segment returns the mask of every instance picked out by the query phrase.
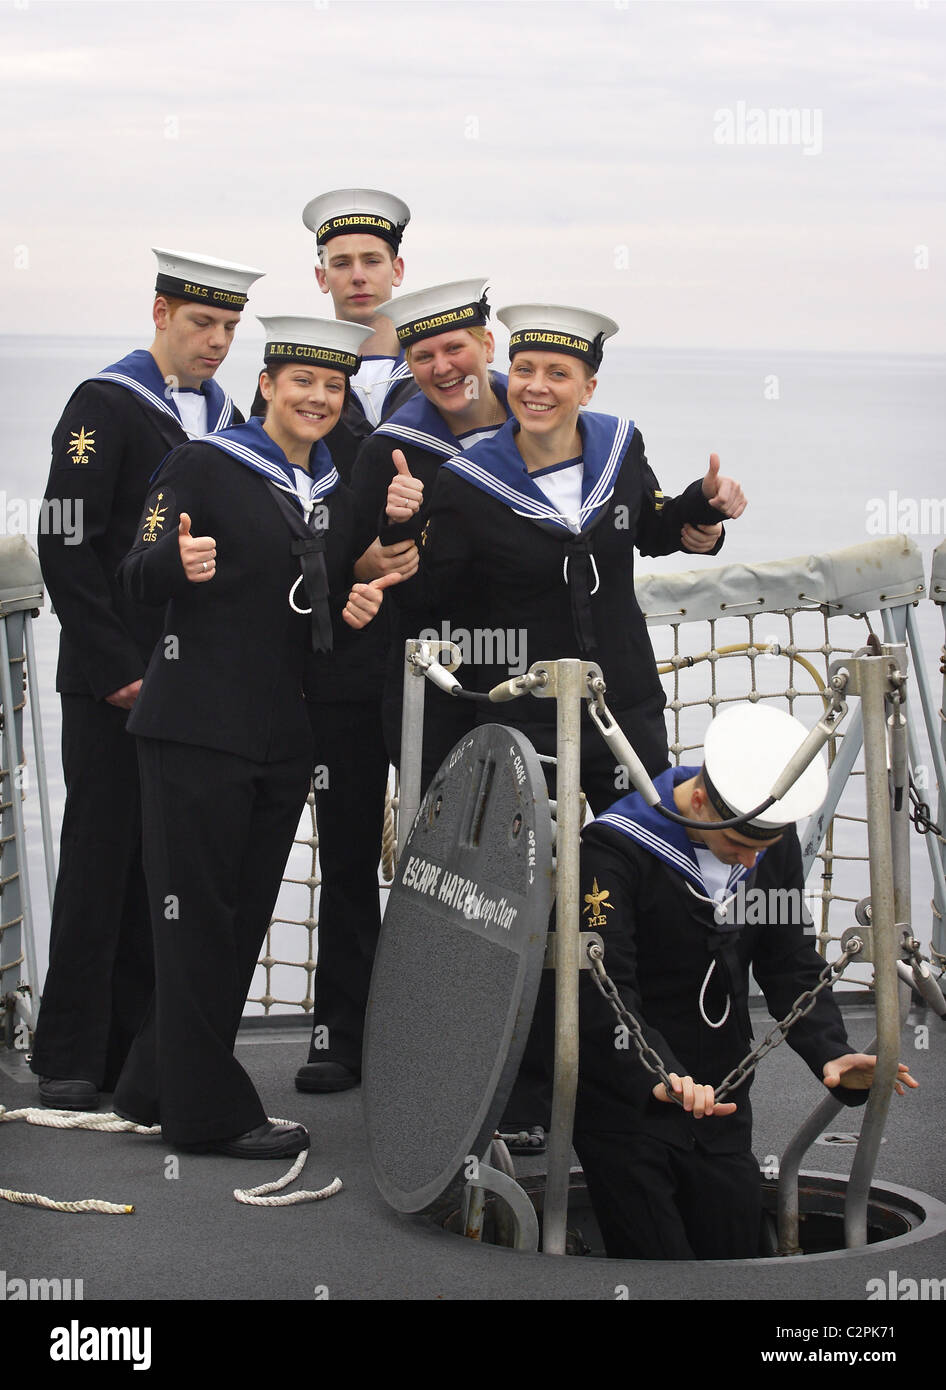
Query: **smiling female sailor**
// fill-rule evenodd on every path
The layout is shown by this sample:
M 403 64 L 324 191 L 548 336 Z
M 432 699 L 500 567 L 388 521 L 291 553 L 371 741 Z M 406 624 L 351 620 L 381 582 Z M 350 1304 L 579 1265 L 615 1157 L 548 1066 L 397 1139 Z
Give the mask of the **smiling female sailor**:
M 483 276 L 436 286 L 399 298 L 378 310 L 392 320 L 420 392 L 378 427 L 359 452 L 352 478 L 352 489 L 366 516 L 377 518 L 385 565 L 357 570 L 360 578 L 370 578 L 396 566 L 408 576 L 417 570 L 417 544 L 429 510 L 422 500 L 418 509 L 400 521 L 384 517 L 389 484 L 400 470 L 424 486 L 417 496 L 430 498 L 441 466 L 495 435 L 509 417 L 505 376 L 491 370 L 496 345 L 490 331 L 486 281 Z M 424 786 L 449 750 L 473 722 L 470 708 L 429 686 L 426 695 L 423 774 Z M 399 764 L 404 642 L 430 625 L 421 612 L 411 611 L 394 628 L 385 692 L 384 734 L 390 757 Z M 456 614 L 457 627 L 465 630 L 473 626 L 469 615 Z
M 346 322 L 285 318 L 263 320 L 267 338 L 261 384 L 267 415 L 174 450 L 162 467 L 146 503 L 136 544 L 120 567 L 124 590 L 140 602 L 168 603 L 164 629 L 128 726 L 137 735 L 143 793 L 145 865 L 155 938 L 156 988 L 150 1011 L 115 1090 L 116 1109 L 141 1123 L 160 1123 L 166 1139 L 181 1147 L 251 1158 L 291 1155 L 309 1144 L 303 1126 L 273 1126 L 232 1050 L 245 999 L 310 782 L 313 747 L 302 687 L 306 649 L 328 651 L 344 632 L 337 619 L 356 629 L 372 619 L 393 577 L 349 590 L 352 562 L 370 538 L 358 532 L 353 503 L 321 441 L 339 417 L 365 329 Z
M 578 658 L 600 664 L 607 683 L 607 702 L 651 775 L 668 765 L 664 699 L 646 626 L 634 592 L 633 553 L 716 552 L 722 543 L 721 517 L 739 517 L 746 503 L 739 485 L 719 475 L 719 457 L 712 455 L 708 472 L 676 498 L 665 497 L 645 457 L 642 437 L 632 421 L 583 411 L 593 394 L 604 341 L 618 326 L 603 315 L 565 306 L 516 305 L 497 312 L 511 332 L 508 404 L 514 416 L 493 437 L 446 461 L 439 471 L 424 532 L 419 576 L 401 587 L 397 606 L 435 605 L 444 617 L 472 609 L 492 632 L 507 633 L 521 670 L 539 660 Z M 603 810 L 615 796 L 615 765 L 604 743 L 583 713 L 581 782 L 593 808 Z M 555 702 L 526 697 L 503 707 L 503 720 L 522 729 L 542 754 L 555 752 Z M 418 479 L 398 475 L 389 488 L 388 517 L 396 521 L 415 514 L 422 495 Z M 482 691 L 510 677 L 510 663 L 498 659 L 464 675 L 464 683 Z M 490 706 L 479 714 L 484 723 L 496 718 Z
M 354 566 L 357 578 L 370 581 L 389 573 L 413 574 L 417 567 L 417 543 L 426 513 L 421 511 L 400 525 L 385 520 L 386 491 L 396 471 L 395 457 L 431 488 L 441 462 L 495 432 L 506 419 L 505 378 L 489 372 L 495 346 L 489 328 L 484 281 L 480 278 L 429 288 L 378 306 L 377 316 L 394 328 L 420 392 L 382 423 L 360 447 L 350 482 L 363 520 L 380 538 Z M 368 903 L 364 838 L 352 835 L 352 815 L 364 818 L 365 774 L 357 764 L 344 782 L 329 775 L 329 789 L 315 792 L 321 846 L 332 853 L 324 856 L 312 1037 L 307 1062 L 297 1073 L 296 1086 L 302 1091 L 339 1089 L 360 1079 L 365 1012 L 380 923 L 376 897 Z M 379 710 L 387 755 L 399 763 L 404 641 L 420 630 L 414 623 L 398 623 L 395 610 L 389 616 L 388 668 Z M 472 722 L 472 710 L 432 688 L 427 692 L 424 737 L 426 779 Z M 338 730 L 315 720 L 316 762 L 333 766 L 340 759 Z M 367 741 L 362 720 L 356 736 L 362 747 Z

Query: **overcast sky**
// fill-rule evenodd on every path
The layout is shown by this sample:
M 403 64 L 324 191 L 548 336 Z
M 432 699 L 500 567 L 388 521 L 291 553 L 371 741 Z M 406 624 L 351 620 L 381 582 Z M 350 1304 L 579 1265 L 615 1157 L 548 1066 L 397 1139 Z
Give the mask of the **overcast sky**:
M 448 279 L 490 276 L 493 305 L 538 298 L 597 307 L 620 321 L 622 345 L 942 352 L 946 343 L 944 118 L 946 9 L 938 0 L 682 3 L 665 0 L 269 0 L 0 1 L 0 85 L 3 185 L 0 332 L 128 335 L 135 345 L 147 341 L 154 268 L 150 245 L 202 251 L 266 269 L 249 307 L 259 313 L 331 313 L 313 285 L 313 236 L 301 225 L 301 208 L 316 192 L 351 184 L 388 188 L 408 201 L 414 216 L 405 238 L 406 291 Z M 263 337 L 254 321 L 243 334 Z

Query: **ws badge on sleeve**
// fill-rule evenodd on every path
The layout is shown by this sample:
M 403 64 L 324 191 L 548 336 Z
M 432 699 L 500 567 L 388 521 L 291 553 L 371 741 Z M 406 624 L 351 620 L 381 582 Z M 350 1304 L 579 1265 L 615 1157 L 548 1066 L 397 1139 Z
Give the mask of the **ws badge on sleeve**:
M 383 1197 L 400 1212 L 421 1212 L 465 1180 L 471 1159 L 481 1157 L 492 1138 L 514 1082 L 527 1038 L 542 970 L 552 894 L 551 823 L 548 797 L 539 759 L 530 743 L 513 729 L 484 724 L 457 744 L 431 782 L 403 851 L 391 890 L 373 970 L 364 1049 L 363 1098 L 372 1168 Z

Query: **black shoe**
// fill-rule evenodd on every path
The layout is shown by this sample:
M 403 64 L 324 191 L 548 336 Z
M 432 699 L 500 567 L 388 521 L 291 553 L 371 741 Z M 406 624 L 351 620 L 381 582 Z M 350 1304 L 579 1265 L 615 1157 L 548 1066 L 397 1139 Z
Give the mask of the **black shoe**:
M 42 1104 L 47 1108 L 80 1111 L 94 1111 L 99 1107 L 100 1094 L 95 1084 L 82 1080 L 39 1077 L 39 1093 Z
M 358 1086 L 361 1080 L 360 1074 L 339 1063 L 326 1061 L 306 1064 L 299 1069 L 295 1078 L 296 1090 L 309 1093 L 342 1091 Z
M 275 1124 L 268 1120 L 247 1133 L 227 1139 L 190 1144 L 175 1144 L 176 1148 L 186 1152 L 219 1154 L 235 1157 L 253 1159 L 283 1158 L 295 1156 L 310 1145 L 309 1132 L 301 1125 Z

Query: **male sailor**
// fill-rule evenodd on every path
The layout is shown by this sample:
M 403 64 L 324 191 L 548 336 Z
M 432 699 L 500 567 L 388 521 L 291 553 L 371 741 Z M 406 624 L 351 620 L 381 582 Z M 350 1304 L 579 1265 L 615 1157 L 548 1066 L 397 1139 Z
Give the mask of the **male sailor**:
M 768 704 L 730 706 L 714 718 L 706 735 L 703 765 L 669 768 L 654 780 L 663 805 L 694 824 L 685 826 L 667 820 L 635 791 L 615 804 L 582 833 L 580 904 L 581 929 L 599 932 L 604 942 L 604 968 L 667 1071 L 676 1100 L 641 1062 L 632 1037 L 586 973 L 580 984 L 580 1066 L 574 1139 L 608 1256 L 639 1259 L 750 1258 L 759 1253 L 762 1181 L 751 1147 L 750 1076 L 720 1102 L 715 1091 L 752 1048 L 748 998 L 750 965 L 773 1017 L 782 1019 L 802 993 L 814 989 L 826 964 L 808 935 L 800 850 L 793 822 L 814 812 L 824 800 L 828 779 L 820 758 L 811 763 L 784 797 L 756 818 L 734 827 L 721 824 L 750 812 L 766 800 L 774 783 L 808 733 L 799 721 Z M 852 1051 L 836 1001 L 827 987 L 787 1034 L 787 1040 L 816 1076 L 843 1104 L 862 1104 L 873 1079 L 876 1058 Z M 548 1030 L 551 1013 L 547 994 L 537 1015 L 537 1030 Z M 917 1085 L 901 1062 L 895 1089 Z
M 306 676 L 315 745 L 315 791 L 321 877 L 318 948 L 312 1032 L 307 1062 L 296 1074 L 296 1088 L 308 1092 L 340 1091 L 359 1084 L 361 1071 L 361 1036 L 374 948 L 381 925 L 377 875 L 389 763 L 381 730 L 381 702 L 388 641 L 388 620 L 383 616 L 331 661 L 313 656 Z M 303 222 L 316 235 L 316 278 L 322 292 L 331 295 L 336 319 L 364 325 L 367 336 L 345 411 L 326 441 L 342 480 L 348 484 L 358 446 L 387 414 L 416 390 L 391 321 L 378 312 L 401 282 L 405 271 L 399 245 L 411 211 L 401 199 L 378 189 L 340 189 L 317 195 L 303 209 Z M 371 581 L 416 563 L 416 545 L 405 541 L 384 551 L 376 539 L 354 569 L 358 580 Z
M 404 279 L 404 264 L 399 245 L 411 215 L 404 201 L 379 189 L 338 189 L 316 196 L 303 209 L 303 223 L 316 234 L 316 279 L 322 293 L 331 295 L 336 318 L 365 325 L 371 330 L 357 375 L 352 382 L 352 400 L 344 418 L 351 427 L 362 416 L 361 438 L 415 391 L 402 348 L 389 318 L 378 313 Z
M 55 430 L 46 499 L 71 502 L 80 520 L 78 544 L 58 534 L 39 534 L 39 551 L 44 579 L 62 627 L 56 689 L 61 693 L 63 766 L 66 786 L 58 878 L 52 914 L 49 964 L 31 1062 L 44 1104 L 57 1108 L 94 1109 L 100 1092 L 112 1090 L 153 989 L 152 943 L 141 859 L 140 792 L 134 740 L 126 736 L 125 725 L 162 626 L 163 609 L 141 607 L 124 595 L 115 578 L 118 565 L 135 540 L 137 524 L 151 476 L 172 447 L 243 420 L 213 377 L 228 352 L 251 286 L 264 272 L 241 265 L 155 247 L 158 267 L 153 308 L 154 338 L 149 349 L 134 351 L 77 386 Z

